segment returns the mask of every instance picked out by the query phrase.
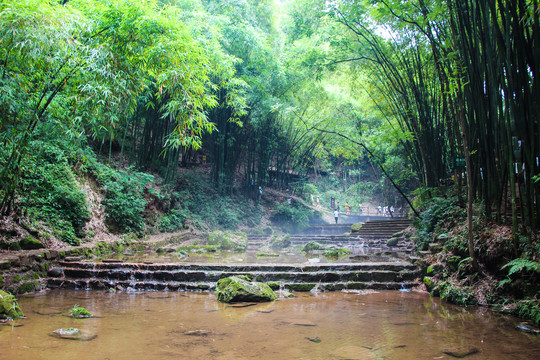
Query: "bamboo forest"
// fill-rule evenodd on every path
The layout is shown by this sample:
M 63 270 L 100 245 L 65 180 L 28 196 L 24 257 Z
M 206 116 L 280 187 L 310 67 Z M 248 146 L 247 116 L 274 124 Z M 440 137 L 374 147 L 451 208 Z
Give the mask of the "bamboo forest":
M 540 0 L 0 0 L 0 360 L 39 359 L 378 359 L 540 359 L 540 86 L 535 75 L 540 69 Z

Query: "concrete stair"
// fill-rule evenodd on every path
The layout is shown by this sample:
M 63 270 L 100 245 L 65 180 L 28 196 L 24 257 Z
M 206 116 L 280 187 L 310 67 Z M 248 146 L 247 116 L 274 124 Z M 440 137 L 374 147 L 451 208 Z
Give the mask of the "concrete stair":
M 89 290 L 101 289 L 146 290 L 176 291 L 181 290 L 209 290 L 214 289 L 218 280 L 225 277 L 235 275 L 248 275 L 254 280 L 268 283 L 274 288 L 284 288 L 296 291 L 308 291 L 316 287 L 321 290 L 364 289 L 383 289 L 394 290 L 412 287 L 419 271 L 413 264 L 406 262 L 371 262 L 342 264 L 290 265 L 256 265 L 184 264 L 109 263 L 100 263 L 76 261 L 74 262 L 60 262 L 60 268 L 49 271 L 50 277 L 47 281 L 48 288 L 84 289 Z
M 410 224 L 410 220 L 406 219 L 394 219 L 390 220 L 376 220 L 365 222 L 362 226 L 359 231 L 351 234 L 352 236 L 356 236 L 365 239 L 388 239 L 392 237 L 395 233 L 405 230 Z
M 351 224 L 341 224 L 315 225 L 302 234 L 292 234 L 290 240 L 293 245 L 299 244 L 304 245 L 310 241 L 314 241 L 326 245 L 337 245 L 341 246 L 362 243 L 368 247 L 386 249 L 386 241 L 396 233 L 406 229 L 410 224 L 410 220 L 406 219 L 390 219 L 388 220 L 375 220 L 365 222 L 359 232 L 352 233 L 349 235 L 342 235 L 351 231 Z M 271 235 L 265 234 L 248 234 L 248 250 L 256 250 L 263 246 L 269 242 Z M 397 247 L 408 251 L 401 244 Z

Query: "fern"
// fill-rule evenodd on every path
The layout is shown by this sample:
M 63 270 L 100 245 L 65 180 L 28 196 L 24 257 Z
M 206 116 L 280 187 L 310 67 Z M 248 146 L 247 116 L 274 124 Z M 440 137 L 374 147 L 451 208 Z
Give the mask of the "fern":
M 508 277 L 515 273 L 527 271 L 531 271 L 535 272 L 540 273 L 540 262 L 530 260 L 521 258 L 517 258 L 509 262 L 500 269 L 510 268 L 508 272 Z

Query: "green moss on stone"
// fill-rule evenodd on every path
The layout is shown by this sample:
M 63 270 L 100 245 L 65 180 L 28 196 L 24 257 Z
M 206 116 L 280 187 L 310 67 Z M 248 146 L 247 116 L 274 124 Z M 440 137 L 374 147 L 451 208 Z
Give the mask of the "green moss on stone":
M 4 280 L 3 282 L 3 277 L 0 273 L 0 288 L 4 287 L 3 286 Z
M 21 249 L 26 250 L 38 249 L 45 248 L 45 246 L 43 243 L 32 237 L 24 237 L 19 243 Z
M 386 243 L 387 246 L 392 247 L 396 246 L 398 243 L 399 239 L 397 237 L 393 237 L 393 238 L 388 239 Z
M 20 285 L 18 289 L 18 293 L 26 293 L 35 291 L 39 286 L 39 283 L 34 281 L 28 281 L 30 282 L 25 282 Z
M 348 282 L 347 285 L 347 289 L 355 290 L 364 289 L 368 286 L 364 283 L 360 282 Z
M 268 282 L 267 284 L 271 289 L 275 291 L 275 290 L 279 290 L 280 289 L 281 283 L 279 282 Z
M 14 282 L 17 283 L 21 280 L 21 279 L 20 275 L 15 275 L 13 279 Z
M 279 257 L 280 255 L 276 253 L 272 252 L 264 251 L 260 251 L 256 253 L 257 258 L 258 257 Z
M 312 291 L 311 290 L 317 285 L 313 283 L 300 283 L 296 284 L 289 284 L 286 286 L 289 290 L 293 291 L 306 292 Z
M 277 295 L 275 293 L 267 284 L 258 282 L 250 282 L 248 277 L 244 276 L 233 276 L 221 279 L 217 282 L 216 293 L 219 301 L 228 303 L 233 302 L 258 302 L 273 301 L 277 299 Z
M 9 243 L 9 250 L 13 251 L 17 251 L 21 250 L 21 247 L 19 242 L 13 242 Z
M 302 251 L 307 252 L 311 252 L 316 250 L 320 250 L 324 249 L 324 246 L 314 241 L 310 241 L 304 246 Z
M 15 318 L 24 316 L 24 315 L 17 302 L 16 298 L 11 294 L 4 291 L 0 290 L 0 318 Z
M 79 305 L 74 305 L 72 309 L 70 311 L 70 316 L 74 317 L 75 318 L 88 318 L 94 316 L 88 310 L 83 307 L 77 306 Z
M 39 280 L 39 274 L 38 273 L 34 273 L 32 276 L 32 278 L 37 280 L 38 278 Z
M 360 231 L 361 227 L 362 227 L 363 223 L 355 223 L 351 225 L 351 233 L 357 232 Z

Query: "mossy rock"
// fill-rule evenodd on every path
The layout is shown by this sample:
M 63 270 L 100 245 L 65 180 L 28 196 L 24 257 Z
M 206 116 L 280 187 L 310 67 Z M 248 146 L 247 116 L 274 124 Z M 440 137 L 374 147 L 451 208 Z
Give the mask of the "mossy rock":
M 219 280 L 216 287 L 216 294 L 218 298 L 218 301 L 227 303 L 238 302 L 265 302 L 277 300 L 277 296 L 270 286 L 264 283 L 258 282 L 251 282 L 247 276 L 233 276 L 225 278 Z
M 19 242 L 14 241 L 9 243 L 9 247 L 8 249 L 12 251 L 17 251 L 21 250 L 21 246 Z
M 0 290 L 0 318 L 16 318 L 24 316 L 24 315 L 17 302 L 16 298 L 11 294 L 4 291 Z
M 40 287 L 39 282 L 35 281 L 30 281 L 26 282 L 23 282 L 19 287 L 17 290 L 18 293 L 27 293 L 36 291 Z
M 208 244 L 224 250 L 245 251 L 247 247 L 248 238 L 246 232 L 221 231 L 217 230 L 209 234 Z
M 278 235 L 273 235 L 270 241 L 270 246 L 273 248 L 285 248 L 290 246 L 291 244 L 290 238 L 290 234 L 286 234 L 282 236 Z
M 3 277 L 0 273 L 0 288 L 3 287 L 4 282 Z
M 307 252 L 311 252 L 317 250 L 323 250 L 325 247 L 322 245 L 314 241 L 310 241 L 303 247 L 302 251 Z
M 70 316 L 74 317 L 75 318 L 88 318 L 94 316 L 88 310 L 83 307 L 77 306 L 79 305 L 74 305 L 72 309 L 70 311 Z
M 395 237 L 391 237 L 393 238 L 388 239 L 386 243 L 387 246 L 392 247 L 396 246 L 398 244 L 399 240 L 399 239 Z
M 363 224 L 364 223 L 355 223 L 351 225 L 351 233 L 359 232 Z

